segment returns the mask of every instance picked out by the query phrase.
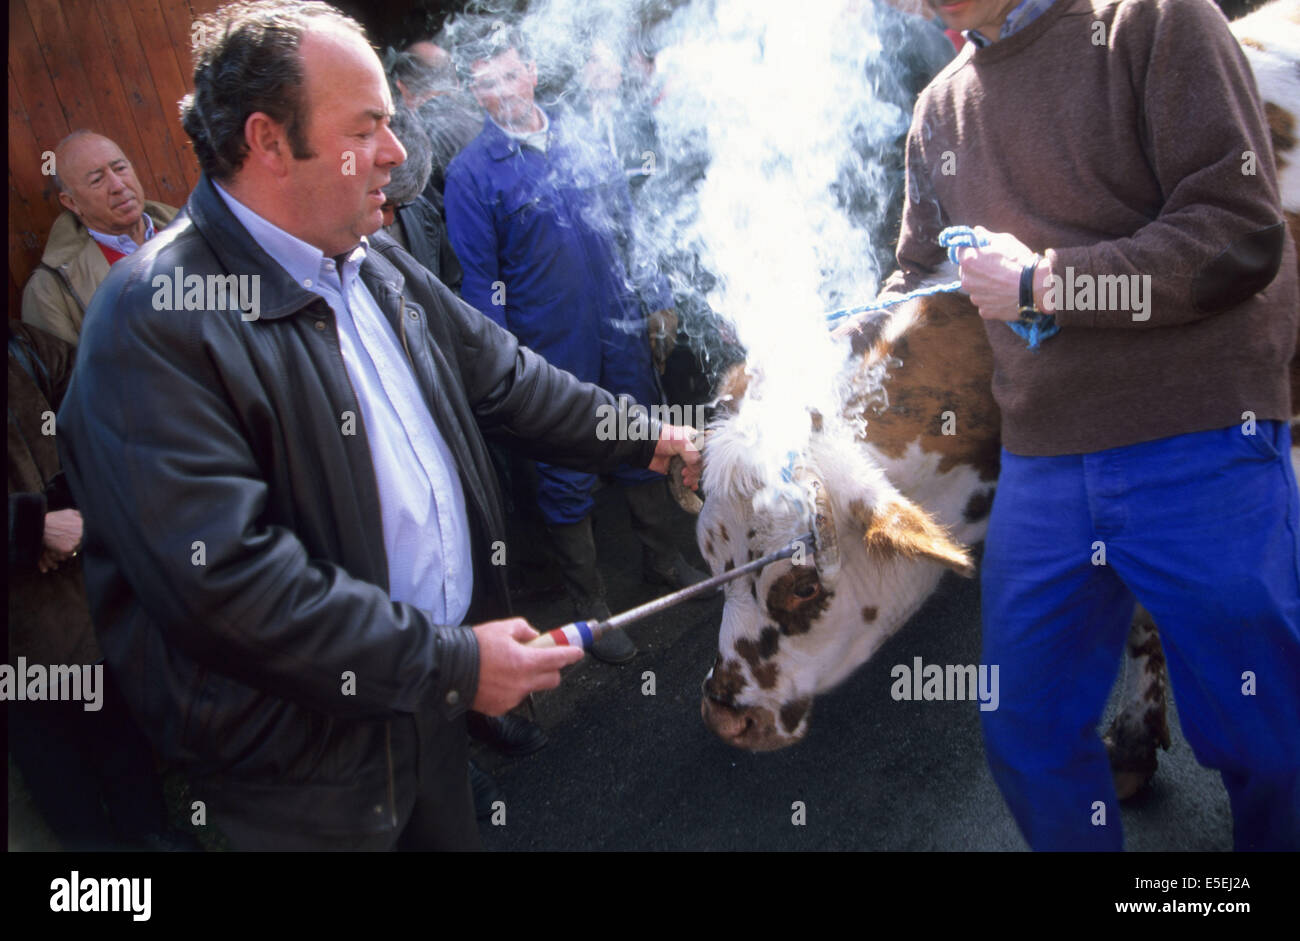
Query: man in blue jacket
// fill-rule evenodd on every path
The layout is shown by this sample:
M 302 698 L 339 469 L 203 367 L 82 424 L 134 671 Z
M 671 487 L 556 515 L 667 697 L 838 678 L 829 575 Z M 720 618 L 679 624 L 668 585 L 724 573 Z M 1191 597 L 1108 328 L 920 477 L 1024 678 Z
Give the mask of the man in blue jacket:
M 647 333 L 663 337 L 676 332 L 670 295 L 662 278 L 645 278 L 634 288 L 626 251 L 632 205 L 625 178 L 606 149 L 585 139 L 576 123 L 550 116 L 535 104 L 536 66 L 525 59 L 518 31 L 496 25 L 488 32 L 458 46 L 457 57 L 468 69 L 471 90 L 487 114 L 482 133 L 452 161 L 447 174 L 446 213 L 451 241 L 464 270 L 463 299 L 517 336 L 520 342 L 580 378 L 647 404 L 661 401 Z M 594 475 L 538 463 L 537 504 L 561 560 L 567 588 L 581 617 L 607 618 L 603 587 L 596 565 L 590 517 Z M 623 466 L 613 476 L 625 486 L 634 529 L 643 544 L 643 571 L 647 580 L 679 588 L 704 578 L 682 560 L 665 525 L 673 512 L 662 475 Z M 630 640 L 618 631 L 607 633 L 592 653 L 610 662 L 628 662 L 636 652 Z M 653 327 L 648 331 L 643 301 Z

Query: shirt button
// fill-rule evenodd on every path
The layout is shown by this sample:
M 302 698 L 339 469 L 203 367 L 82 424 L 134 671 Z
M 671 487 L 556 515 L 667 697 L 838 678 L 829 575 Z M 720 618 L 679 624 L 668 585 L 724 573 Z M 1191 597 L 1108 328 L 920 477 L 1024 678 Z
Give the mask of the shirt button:
M 457 705 L 459 701 L 459 695 L 458 691 L 453 689 L 446 694 L 446 701 L 448 705 L 453 706 Z
M 315 323 L 315 329 L 324 331 L 325 327 L 325 324 L 323 320 L 316 320 Z
M 418 320 L 418 314 L 414 311 L 409 311 L 409 315 L 412 320 Z
M 312 287 L 312 280 L 309 278 L 303 280 L 303 286 L 308 288 Z

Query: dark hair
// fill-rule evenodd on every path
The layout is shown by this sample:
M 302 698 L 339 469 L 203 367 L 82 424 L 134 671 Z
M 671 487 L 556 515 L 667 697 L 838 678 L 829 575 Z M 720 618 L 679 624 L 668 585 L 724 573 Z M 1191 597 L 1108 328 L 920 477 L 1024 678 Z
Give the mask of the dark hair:
M 243 132 L 249 115 L 261 111 L 286 127 L 292 155 L 299 160 L 314 157 L 307 144 L 307 115 L 302 91 L 303 73 L 299 47 L 306 30 L 328 23 L 344 26 L 365 39 L 364 29 L 354 20 L 326 3 L 303 0 L 261 0 L 230 4 L 197 21 L 193 31 L 194 91 L 180 100 L 181 124 L 192 140 L 202 170 L 215 179 L 229 179 L 243 164 L 248 151 Z
M 522 60 L 528 60 L 529 56 L 522 31 L 517 27 L 503 20 L 484 17 L 463 17 L 448 26 L 447 33 L 454 44 L 453 59 L 457 71 L 463 82 L 471 79 L 472 67 L 475 62 L 491 60 L 514 48 Z
M 399 207 L 414 201 L 427 186 L 432 170 L 432 148 L 428 132 L 420 118 L 414 111 L 399 104 L 390 120 L 390 129 L 408 153 L 405 161 L 392 169 L 390 183 L 383 188 L 387 198 Z

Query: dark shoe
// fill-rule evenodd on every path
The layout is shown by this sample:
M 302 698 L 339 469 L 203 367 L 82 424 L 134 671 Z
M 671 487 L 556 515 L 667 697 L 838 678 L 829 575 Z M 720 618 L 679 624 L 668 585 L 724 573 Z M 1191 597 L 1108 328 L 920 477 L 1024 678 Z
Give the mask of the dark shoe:
M 470 711 L 467 720 L 469 735 L 503 754 L 512 757 L 521 757 L 538 751 L 548 743 L 548 738 L 540 726 L 520 716 L 510 714 L 500 717 L 493 717 Z
M 637 651 L 635 645 L 622 629 L 615 628 L 605 632 L 595 640 L 589 649 L 593 656 L 604 662 L 612 664 L 622 664 L 632 661 Z
M 601 661 L 612 664 L 623 664 L 631 661 L 637 652 L 634 643 L 620 628 L 604 632 L 588 649 L 591 654 Z M 591 598 L 574 602 L 574 620 L 585 620 L 593 623 L 608 620 L 612 615 L 603 599 Z
M 471 760 L 469 764 L 469 775 L 472 788 L 475 811 L 478 820 L 487 820 L 492 816 L 494 803 L 502 799 L 502 794 L 492 777 L 482 770 Z

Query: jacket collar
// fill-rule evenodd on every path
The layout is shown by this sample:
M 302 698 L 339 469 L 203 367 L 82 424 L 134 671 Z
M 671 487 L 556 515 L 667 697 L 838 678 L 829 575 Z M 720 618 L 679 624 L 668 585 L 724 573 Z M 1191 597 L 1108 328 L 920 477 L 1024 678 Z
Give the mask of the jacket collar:
M 187 202 L 187 211 L 193 224 L 209 245 L 224 270 L 231 273 L 256 272 L 262 276 L 260 320 L 274 320 L 291 315 L 322 299 L 318 295 L 301 286 L 257 243 L 230 210 L 207 175 L 203 174 Z M 397 331 L 401 331 L 400 314 L 405 279 L 399 270 L 376 250 L 377 244 L 390 241 L 386 235 L 378 234 L 372 237 L 360 270 L 362 280 Z
M 398 337 L 402 337 L 404 326 L 401 322 L 401 314 L 406 302 L 403 294 L 405 279 L 400 270 L 381 253 L 380 248 L 389 244 L 396 245 L 392 238 L 381 231 L 370 237 L 370 249 L 366 255 L 359 272 L 361 279 L 393 327 Z
M 44 264 L 57 268 L 70 263 L 82 252 L 95 245 L 89 231 L 73 212 L 65 208 L 55 220 L 50 230 L 41 259 Z M 171 221 L 177 211 L 163 204 L 145 200 L 144 209 L 152 219 L 158 231 Z M 102 258 L 102 253 L 95 247 L 95 253 Z
M 490 116 L 485 115 L 482 134 L 487 152 L 492 159 L 500 161 L 521 152 L 522 146 L 521 141 L 509 135 L 492 120 Z M 548 121 L 553 144 L 558 130 L 557 122 L 554 116 L 548 112 L 543 111 Z

